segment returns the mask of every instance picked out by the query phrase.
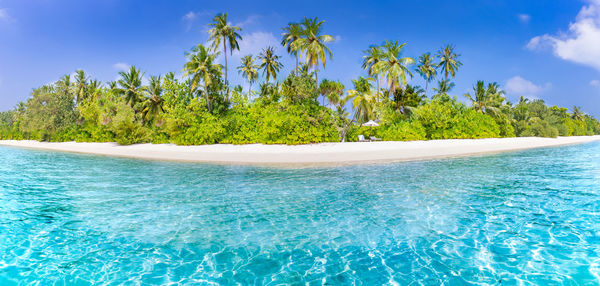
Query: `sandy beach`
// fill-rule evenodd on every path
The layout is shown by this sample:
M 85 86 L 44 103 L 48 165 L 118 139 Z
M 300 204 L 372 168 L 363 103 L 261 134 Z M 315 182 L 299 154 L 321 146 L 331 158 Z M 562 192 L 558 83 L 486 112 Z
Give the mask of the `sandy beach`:
M 600 136 L 580 136 L 577 137 L 541 138 L 532 137 L 510 138 L 464 139 L 398 142 L 365 142 L 325 143 L 293 146 L 283 145 L 264 145 L 260 144 L 238 145 L 221 144 L 196 146 L 179 146 L 171 144 L 142 144 L 123 146 L 113 143 L 83 143 L 71 142 L 51 143 L 47 142 L 6 140 L 0 141 L 0 145 L 24 148 L 131 158 L 158 160 L 263 165 L 328 165 L 379 162 L 404 161 L 419 160 L 484 154 L 584 143 L 600 140 Z

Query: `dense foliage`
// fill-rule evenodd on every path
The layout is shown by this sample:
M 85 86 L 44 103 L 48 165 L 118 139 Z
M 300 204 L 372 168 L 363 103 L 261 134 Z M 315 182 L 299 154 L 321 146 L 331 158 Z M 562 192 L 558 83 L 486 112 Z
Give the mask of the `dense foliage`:
M 245 55 L 237 69 L 249 83 L 248 91 L 239 86 L 231 87 L 227 79 L 227 53 L 239 48 L 240 28 L 230 25 L 225 14 L 218 14 L 210 25 L 210 45 L 199 45 L 186 54 L 187 61 L 183 68 L 183 78 L 177 79 L 174 73 L 149 78 L 147 85 L 143 84 L 144 73 L 135 67 L 120 73 L 120 80 L 103 84 L 90 78 L 80 69 L 73 78 L 69 74 L 56 82 L 33 90 L 30 98 L 10 111 L 0 112 L 0 139 L 30 139 L 48 141 L 113 142 L 121 144 L 148 143 L 172 143 L 183 145 L 226 143 L 302 144 L 319 142 L 356 141 L 359 135 L 378 137 L 383 140 L 416 140 L 529 136 L 549 137 L 600 134 L 600 123 L 577 107 L 572 110 L 555 106 L 549 107 L 541 100 L 520 99 L 516 105 L 508 102 L 498 84 L 479 81 L 474 85 L 472 93 L 464 94 L 467 104 L 450 95 L 455 83 L 451 82 L 462 65 L 453 45 L 447 45 L 435 54 L 425 53 L 416 60 L 402 55 L 404 44 L 394 41 L 386 41 L 380 46 L 372 46 L 364 52 L 363 66 L 368 76 L 353 80 L 353 87 L 347 90 L 341 82 L 325 79 L 318 81 L 319 66 L 325 67 L 327 57 L 332 54 L 327 45 L 334 38 L 322 33 L 323 21 L 305 18 L 301 23 L 292 23 L 283 29 L 282 44 L 296 60 L 296 65 L 286 78 L 281 79 L 282 64 L 273 47 L 266 47 L 260 55 Z M 425 79 L 425 89 L 407 83 L 414 72 Z M 432 96 L 427 95 L 429 85 L 439 74 L 444 76 L 437 83 Z M 251 85 L 258 80 L 260 70 L 265 80 L 253 90 Z M 216 62 L 222 47 L 226 65 Z M 362 126 L 369 121 L 378 122 L 376 127 Z

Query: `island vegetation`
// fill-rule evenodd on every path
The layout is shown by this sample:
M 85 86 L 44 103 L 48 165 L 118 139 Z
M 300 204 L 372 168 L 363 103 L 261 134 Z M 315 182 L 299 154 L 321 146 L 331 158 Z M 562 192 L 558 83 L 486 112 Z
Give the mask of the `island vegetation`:
M 333 54 L 328 46 L 335 38 L 324 33 L 324 21 L 314 18 L 306 18 L 283 28 L 281 44 L 296 61 L 289 74 L 282 74 L 281 55 L 277 55 L 274 47 L 265 47 L 259 55 L 245 55 L 234 69 L 226 56 L 239 48 L 241 27 L 231 26 L 226 13 L 216 15 L 210 26 L 208 42 L 195 47 L 186 54 L 186 61 L 179 79 L 174 72 L 150 77 L 146 85 L 143 79 L 145 74 L 137 66 L 121 72 L 118 80 L 104 83 L 91 79 L 82 69 L 53 83 L 32 90 L 30 98 L 18 104 L 13 110 L 0 113 L 0 139 L 30 139 L 48 141 L 113 142 L 121 144 L 146 143 L 172 143 L 184 145 L 227 143 L 301 144 L 323 142 L 356 141 L 359 134 L 378 137 L 384 140 L 414 140 L 532 136 L 547 137 L 600 134 L 600 122 L 577 107 L 567 108 L 546 105 L 544 101 L 522 98 L 516 103 L 508 102 L 502 89 L 497 83 L 477 81 L 470 93 L 464 94 L 467 104 L 452 95 L 453 80 L 462 66 L 459 55 L 453 45 L 446 45 L 434 53 L 425 53 L 415 59 L 402 54 L 406 43 L 388 41 L 365 48 L 363 60 L 364 76 L 352 80 L 352 86 L 346 87 L 339 80 L 319 79 L 319 72 L 326 67 Z M 228 75 L 238 71 L 247 81 L 249 89 L 229 85 Z M 425 87 L 408 84 L 409 79 L 414 76 L 423 77 Z M 362 125 L 372 119 L 380 126 L 370 127 Z M 224 55 L 224 65 L 217 61 L 219 55 Z

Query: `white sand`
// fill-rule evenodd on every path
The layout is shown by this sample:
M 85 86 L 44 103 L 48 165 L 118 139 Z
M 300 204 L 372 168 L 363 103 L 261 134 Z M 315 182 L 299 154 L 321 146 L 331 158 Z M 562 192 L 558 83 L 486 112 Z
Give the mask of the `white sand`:
M 121 146 L 115 143 L 80 143 L 72 142 L 54 143 L 31 141 L 0 140 L 0 145 L 36 149 L 144 159 L 195 162 L 202 162 L 263 165 L 267 164 L 284 165 L 328 165 L 358 163 L 420 160 L 501 152 L 584 143 L 600 140 L 600 136 L 582 136 L 576 137 L 542 138 L 529 137 L 523 138 L 435 140 L 428 141 L 392 142 L 367 142 L 325 143 L 293 146 L 252 144 L 248 145 L 231 145 L 225 144 L 194 146 L 178 146 L 170 144 L 142 144 L 126 146 Z

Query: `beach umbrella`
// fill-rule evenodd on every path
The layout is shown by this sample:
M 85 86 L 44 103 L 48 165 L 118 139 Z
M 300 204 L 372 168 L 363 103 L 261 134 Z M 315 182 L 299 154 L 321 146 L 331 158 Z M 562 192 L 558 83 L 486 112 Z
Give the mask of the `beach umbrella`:
M 380 126 L 379 125 L 379 124 L 372 120 L 369 121 L 363 124 L 363 126 L 374 127 Z

